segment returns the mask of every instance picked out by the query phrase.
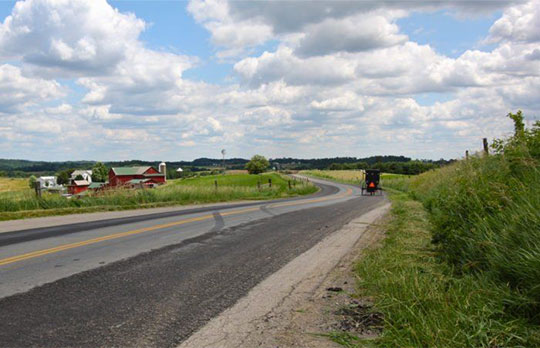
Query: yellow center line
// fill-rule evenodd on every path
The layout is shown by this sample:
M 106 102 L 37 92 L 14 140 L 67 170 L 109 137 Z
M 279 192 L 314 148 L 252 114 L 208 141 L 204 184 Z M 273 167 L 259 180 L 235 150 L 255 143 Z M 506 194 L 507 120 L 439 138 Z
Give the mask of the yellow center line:
M 0 259 L 0 266 L 34 258 L 62 251 L 106 241 L 125 237 L 175 226 L 186 224 L 188 223 L 213 219 L 214 215 L 202 215 L 204 216 L 195 217 L 174 222 L 123 232 L 113 234 L 78 242 L 66 244 L 51 248 L 36 251 L 2 259 Z M 346 193 L 336 196 L 297 202 L 280 203 L 272 205 L 271 207 L 279 207 L 293 205 L 300 205 L 341 198 L 352 194 L 352 189 L 349 188 Z M 260 210 L 260 206 L 258 207 L 231 211 L 221 213 L 222 216 L 236 215 L 254 211 Z

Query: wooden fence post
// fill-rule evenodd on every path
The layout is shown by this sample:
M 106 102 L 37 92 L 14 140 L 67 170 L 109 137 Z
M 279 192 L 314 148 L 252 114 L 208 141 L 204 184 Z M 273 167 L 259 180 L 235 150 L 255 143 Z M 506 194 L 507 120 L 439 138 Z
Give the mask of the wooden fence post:
M 483 146 L 484 152 L 487 156 L 489 154 L 488 143 L 487 138 L 483 138 Z
M 270 178 L 268 180 L 269 186 L 271 189 L 272 185 L 272 182 Z
M 290 191 L 292 187 L 291 186 L 291 180 L 288 180 L 288 187 Z
M 34 183 L 35 193 L 36 191 L 36 196 L 39 198 L 41 198 L 42 194 L 41 193 L 41 186 L 39 181 L 35 181 Z
M 465 156 L 468 161 L 469 157 L 469 152 L 470 151 L 466 150 L 465 155 Z
M 218 183 L 217 180 L 214 180 L 215 189 L 217 192 L 218 187 Z

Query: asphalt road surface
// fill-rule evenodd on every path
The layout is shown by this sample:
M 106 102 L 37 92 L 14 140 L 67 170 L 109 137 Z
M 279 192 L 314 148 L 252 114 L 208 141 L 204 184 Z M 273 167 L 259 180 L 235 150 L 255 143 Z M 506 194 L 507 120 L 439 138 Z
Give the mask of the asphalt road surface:
M 356 217 L 382 204 L 384 197 L 361 197 L 359 188 L 313 179 L 322 188 L 316 195 L 294 199 L 247 203 L 156 214 L 109 220 L 23 231 L 0 233 L 0 347 L 115 347 L 138 346 L 174 347 L 215 316 L 232 305 L 259 282 Z

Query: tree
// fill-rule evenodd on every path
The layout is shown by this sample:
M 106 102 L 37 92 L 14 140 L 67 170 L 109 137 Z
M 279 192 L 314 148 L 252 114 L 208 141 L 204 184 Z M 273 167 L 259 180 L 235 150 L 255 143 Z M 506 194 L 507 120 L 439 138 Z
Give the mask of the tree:
M 57 183 L 58 185 L 62 185 L 69 184 L 71 175 L 73 173 L 74 169 L 67 169 L 58 173 L 57 178 Z
M 28 183 L 30 188 L 35 188 L 35 184 L 37 180 L 37 178 L 33 175 L 32 174 L 29 178 L 29 179 Z
M 269 162 L 264 156 L 260 155 L 254 155 L 251 159 L 246 165 L 245 168 L 248 170 L 249 174 L 258 174 L 264 172 L 269 166 Z
M 84 177 L 80 174 L 79 174 L 73 179 L 76 180 L 84 180 Z
M 506 116 L 510 118 L 514 121 L 515 137 L 517 138 L 521 138 L 524 136 L 525 126 L 523 120 L 524 118 L 521 110 L 518 110 L 516 114 L 514 114 L 510 113 Z
M 92 180 L 95 182 L 106 182 L 108 178 L 108 168 L 101 162 L 96 162 L 92 169 Z
M 343 169 L 343 165 L 338 163 L 333 163 L 327 168 L 330 170 L 341 170 Z

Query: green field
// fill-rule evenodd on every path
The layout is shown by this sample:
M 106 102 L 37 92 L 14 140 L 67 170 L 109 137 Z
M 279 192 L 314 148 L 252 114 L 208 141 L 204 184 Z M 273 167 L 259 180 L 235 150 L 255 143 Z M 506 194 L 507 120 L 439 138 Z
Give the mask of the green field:
M 328 179 L 339 182 L 348 184 L 359 185 L 363 179 L 363 172 L 359 170 L 307 170 L 305 171 L 301 171 L 301 174 L 307 175 L 324 179 Z M 406 178 L 409 176 L 398 174 L 383 173 L 381 177 L 383 184 L 386 179 Z
M 241 200 L 274 199 L 308 194 L 316 192 L 317 188 L 313 185 L 305 182 L 291 180 L 291 190 L 288 186 L 289 179 L 275 173 L 268 173 L 260 175 L 239 174 L 206 176 L 194 178 L 173 180 L 155 189 L 142 189 L 136 190 L 122 189 L 105 191 L 101 193 L 67 199 L 56 194 L 44 193 L 41 199 L 36 198 L 32 190 L 26 190 L 0 192 L 0 220 L 6 220 L 42 216 L 142 208 L 232 201 Z M 268 181 L 270 178 L 272 182 L 271 188 Z M 216 190 L 215 181 L 219 184 Z
M 4 192 L 25 191 L 30 191 L 30 189 L 28 185 L 28 179 L 14 178 L 8 178 L 0 177 L 0 193 Z

